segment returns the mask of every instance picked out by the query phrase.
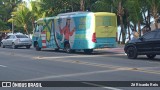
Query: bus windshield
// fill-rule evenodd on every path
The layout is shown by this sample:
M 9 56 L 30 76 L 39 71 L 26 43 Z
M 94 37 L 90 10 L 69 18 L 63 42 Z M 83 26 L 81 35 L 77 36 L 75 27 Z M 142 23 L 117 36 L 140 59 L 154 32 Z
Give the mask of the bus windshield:
M 97 25 L 95 26 L 116 26 L 116 23 L 114 19 L 115 19 L 115 16 L 96 16 L 96 22 L 99 22 L 95 24 Z

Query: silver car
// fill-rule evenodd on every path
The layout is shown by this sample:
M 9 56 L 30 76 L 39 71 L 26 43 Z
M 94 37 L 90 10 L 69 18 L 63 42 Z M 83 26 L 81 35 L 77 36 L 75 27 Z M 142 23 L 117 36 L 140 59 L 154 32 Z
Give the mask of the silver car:
M 21 47 L 25 46 L 28 50 L 30 48 L 32 44 L 32 40 L 30 38 L 23 34 L 11 34 L 13 35 L 8 35 L 6 38 L 1 41 L 1 47 L 4 48 L 7 46 L 10 46 L 14 49 L 19 48 L 17 47 Z

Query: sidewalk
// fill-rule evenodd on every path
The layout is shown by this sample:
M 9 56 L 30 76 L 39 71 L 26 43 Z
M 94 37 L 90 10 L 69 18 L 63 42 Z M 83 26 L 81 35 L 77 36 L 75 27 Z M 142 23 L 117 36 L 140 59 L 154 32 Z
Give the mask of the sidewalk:
M 115 48 L 108 48 L 96 49 L 96 51 L 111 52 L 112 53 L 124 53 L 124 45 L 120 44 L 117 44 L 119 45 Z

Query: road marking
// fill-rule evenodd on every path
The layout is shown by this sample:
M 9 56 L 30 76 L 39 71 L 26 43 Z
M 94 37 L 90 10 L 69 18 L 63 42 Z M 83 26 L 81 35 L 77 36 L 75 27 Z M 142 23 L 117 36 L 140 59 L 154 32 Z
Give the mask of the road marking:
M 86 82 L 81 82 L 88 85 L 90 85 L 100 87 L 111 90 L 124 90 L 122 89 L 117 88 L 109 87 L 102 85 L 92 83 Z
M 59 62 L 72 63 L 83 65 L 94 66 L 106 68 L 110 68 L 114 69 L 117 68 L 121 68 L 130 69 L 130 67 L 125 67 L 112 65 L 105 64 L 95 63 L 88 62 L 76 60 L 66 60 L 54 59 L 54 60 L 51 58 L 47 58 L 49 59 L 45 58 L 45 60 L 58 61 Z M 58 58 L 60 58 L 59 56 Z M 41 57 L 40 59 L 42 59 Z M 73 57 L 73 56 L 72 55 L 72 57 Z M 44 59 L 44 58 L 43 57 L 43 59 Z
M 111 72 L 122 71 L 126 69 L 116 69 L 114 70 L 109 70 L 97 71 L 89 72 L 77 73 L 69 74 L 59 75 L 55 75 L 43 77 L 36 78 L 24 80 L 25 81 L 30 81 L 41 80 L 50 79 L 59 78 L 72 77 L 79 76 L 90 75 L 95 74 L 106 73 Z
M 4 68 L 8 66 L 2 65 L 0 65 L 0 67 L 4 67 Z
M 138 70 L 132 70 L 132 69 L 129 71 L 134 71 L 147 73 L 156 74 L 160 74 L 160 71 L 152 70 L 147 70 L 139 68 L 136 69 Z
M 70 56 L 66 56 L 52 57 L 34 57 L 34 59 L 55 59 L 68 58 L 81 58 L 85 57 L 83 58 L 88 57 L 95 57 L 108 56 L 113 56 L 113 54 L 111 55 L 78 55 Z M 114 54 L 114 56 L 119 56 L 124 55 L 126 54 Z
M 57 57 L 40 57 L 36 59 L 41 59 L 39 60 L 43 59 L 48 60 L 61 62 L 72 63 L 84 65 L 94 66 L 106 68 L 117 69 L 125 69 L 129 71 L 134 71 L 148 73 L 156 74 L 160 74 L 160 72 L 159 71 L 151 70 L 147 70 L 143 68 L 129 67 L 119 66 L 104 64 L 94 63 L 81 61 L 77 60 L 79 61 L 75 60 L 58 60 L 61 58 L 65 58 L 78 57 L 79 55 L 75 56 L 71 56 Z M 79 56 L 81 57 L 95 57 L 100 56 L 98 57 L 103 56 L 107 56 L 105 55 L 101 55 L 89 56 L 85 55 L 85 56 Z M 120 55 L 122 55 L 121 53 Z

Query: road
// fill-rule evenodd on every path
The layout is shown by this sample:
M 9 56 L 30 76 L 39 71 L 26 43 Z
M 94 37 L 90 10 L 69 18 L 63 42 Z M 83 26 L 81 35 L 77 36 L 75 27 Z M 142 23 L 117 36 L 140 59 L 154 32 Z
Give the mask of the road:
M 4 48 L 0 48 L 0 81 L 159 81 L 160 79 L 160 56 L 157 56 L 156 59 L 152 60 L 147 59 L 145 56 L 139 56 L 137 60 L 132 60 L 128 59 L 124 53 L 108 49 L 104 50 L 95 50 L 93 54 L 88 55 L 81 53 L 83 52 L 79 52 L 72 54 L 68 54 L 62 51 L 56 52 L 53 50 L 49 50 L 35 51 L 33 48 L 29 49 L 22 48 L 16 49 Z M 114 87 L 105 86 L 101 87 L 70 87 L 66 88 L 62 87 L 54 87 L 54 90 L 72 90 L 70 89 L 77 90 L 131 90 L 159 90 L 160 88 L 158 87 Z M 32 88 L 30 89 L 39 90 L 53 90 L 53 88 Z M 14 88 L 2 88 L 5 90 L 16 89 Z M 94 83 L 90 84 L 94 86 L 98 84 Z M 17 89 L 21 90 L 22 88 L 16 88 Z M 28 90 L 28 88 L 23 88 L 23 89 L 27 89 Z

